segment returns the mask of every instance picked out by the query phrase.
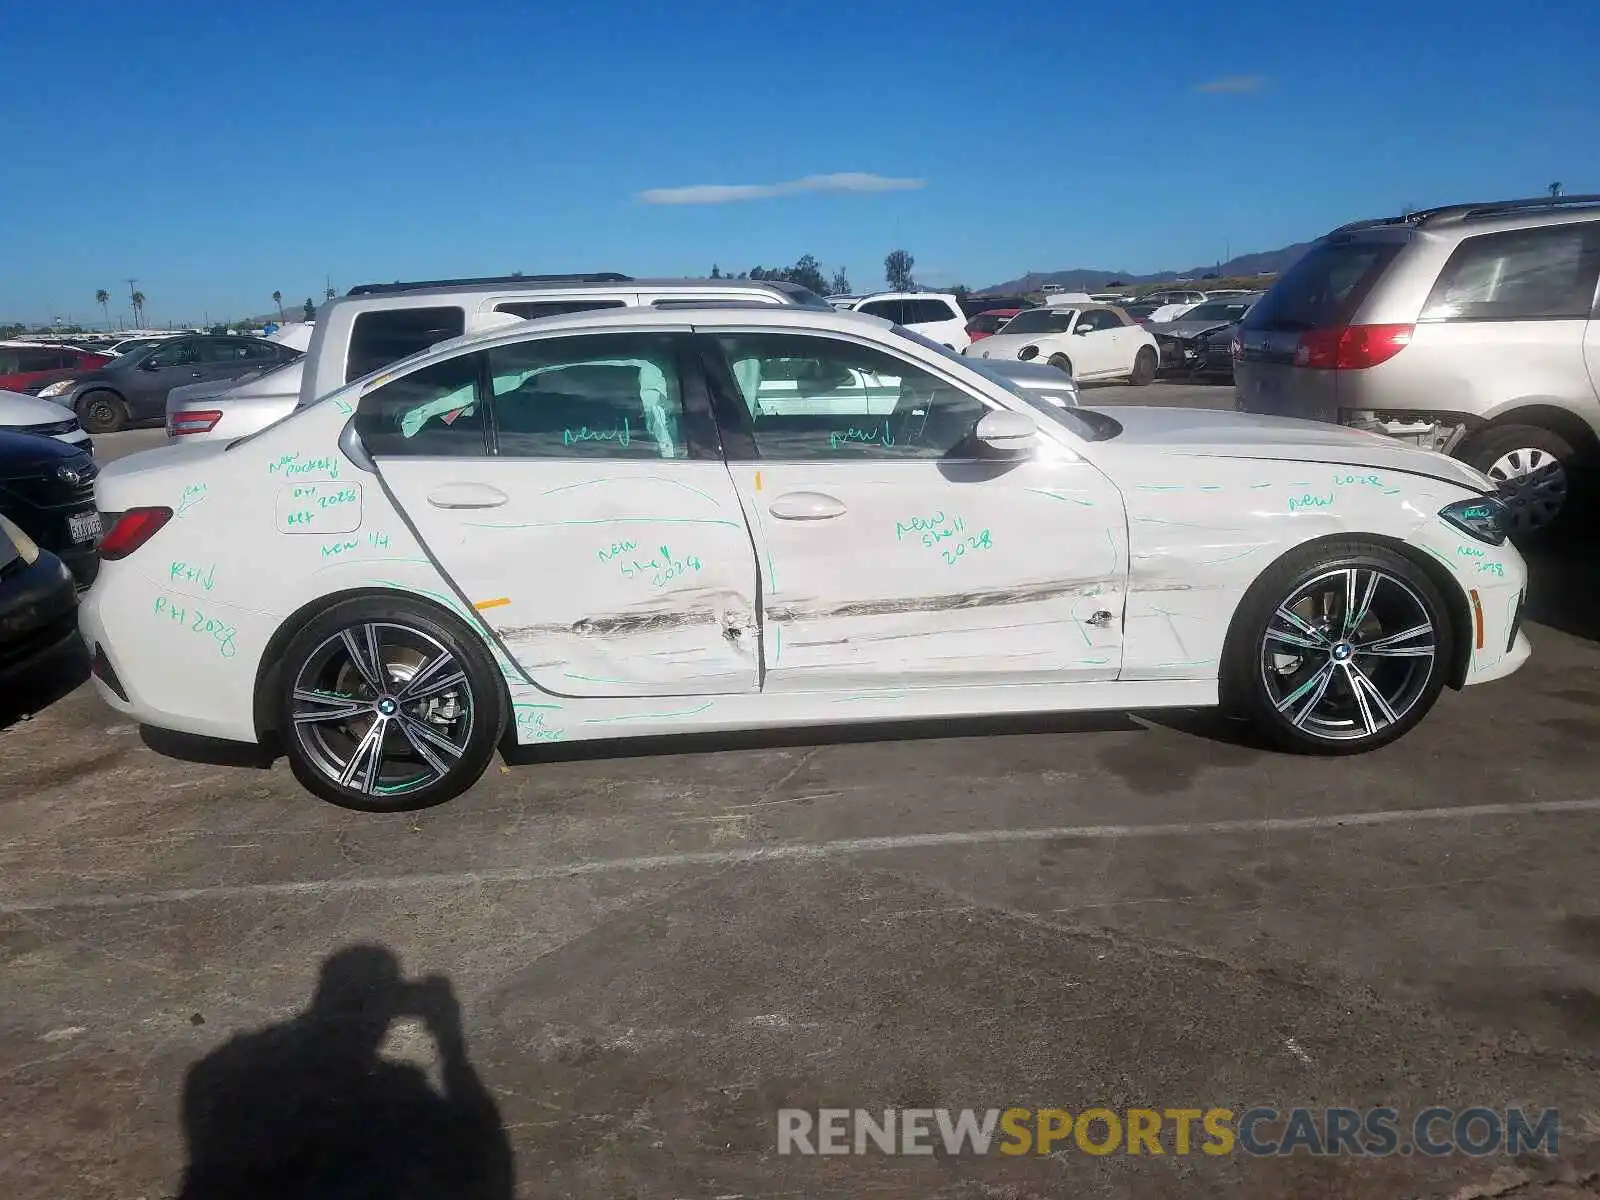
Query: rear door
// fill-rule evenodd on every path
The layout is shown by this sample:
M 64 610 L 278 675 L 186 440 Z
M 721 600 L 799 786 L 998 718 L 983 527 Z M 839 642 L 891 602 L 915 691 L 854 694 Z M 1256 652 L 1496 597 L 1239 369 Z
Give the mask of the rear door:
M 685 331 L 570 335 L 532 339 L 446 360 L 371 390 L 358 401 L 357 428 L 382 477 L 464 603 L 476 607 L 529 679 L 550 693 L 569 696 L 669 696 L 753 693 L 761 686 L 755 556 L 737 495 L 718 449 L 702 376 Z

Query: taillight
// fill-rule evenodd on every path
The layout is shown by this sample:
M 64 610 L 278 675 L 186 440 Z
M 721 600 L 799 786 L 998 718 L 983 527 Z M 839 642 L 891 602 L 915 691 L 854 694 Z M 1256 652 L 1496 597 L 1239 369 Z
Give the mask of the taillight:
M 126 558 L 150 540 L 173 516 L 173 510 L 167 507 L 142 507 L 130 509 L 115 516 L 103 538 L 99 551 L 100 559 L 111 561 Z
M 1339 326 L 1307 331 L 1301 335 L 1294 356 L 1294 366 L 1328 370 L 1357 370 L 1373 367 L 1389 360 L 1409 344 L 1414 330 L 1412 325 L 1391 324 Z
M 194 410 L 177 413 L 169 417 L 168 426 L 169 433 L 174 436 L 210 432 L 220 420 L 223 414 L 222 410 Z

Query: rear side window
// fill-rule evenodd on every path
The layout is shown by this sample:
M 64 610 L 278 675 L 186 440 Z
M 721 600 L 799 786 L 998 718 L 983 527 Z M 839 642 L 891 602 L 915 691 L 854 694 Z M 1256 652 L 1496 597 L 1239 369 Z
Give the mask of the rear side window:
M 445 307 L 400 309 L 365 312 L 356 317 L 352 328 L 344 382 L 356 379 L 445 340 L 462 335 L 465 329 L 465 315 L 462 307 Z
M 1466 239 L 1452 252 L 1418 320 L 1427 321 L 1523 320 L 1532 319 L 1585 319 L 1591 313 L 1600 266 L 1600 226 L 1599 222 L 1500 232 Z
M 906 302 L 895 300 L 876 300 L 861 304 L 858 310 L 866 314 L 880 317 L 896 324 L 911 324 L 909 320 L 903 319 L 907 306 Z
M 495 306 L 495 311 L 512 315 L 525 319 L 535 319 L 543 317 L 625 307 L 625 301 L 618 299 L 593 299 L 589 300 L 566 300 L 511 302 L 500 303 Z
M 930 299 L 905 301 L 906 318 L 900 323 L 908 325 L 924 324 L 954 320 L 956 316 L 944 302 Z
M 1249 314 L 1245 324 L 1252 329 L 1300 331 L 1347 323 L 1383 272 L 1398 253 L 1403 243 L 1386 240 L 1325 243 L 1310 250 L 1275 284 Z
M 20 372 L 39 372 L 53 370 L 72 365 L 75 359 L 64 356 L 62 351 L 52 348 L 40 348 L 38 349 L 20 349 L 16 350 L 17 365 L 15 369 Z
M 504 456 L 579 459 L 670 459 L 687 457 L 683 401 L 678 376 L 676 335 L 643 333 L 558 337 L 497 347 L 488 352 L 498 453 Z
M 477 457 L 487 455 L 486 425 L 478 388 L 482 354 L 468 354 L 433 364 L 370 391 L 361 397 L 355 417 L 356 430 L 364 446 L 373 457 L 414 456 Z

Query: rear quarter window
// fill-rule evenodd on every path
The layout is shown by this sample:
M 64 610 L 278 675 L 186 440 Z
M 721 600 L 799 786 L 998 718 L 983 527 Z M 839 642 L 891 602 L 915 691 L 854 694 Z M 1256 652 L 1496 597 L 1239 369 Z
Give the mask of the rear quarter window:
M 1292 266 L 1251 311 L 1245 324 L 1252 329 L 1299 331 L 1348 323 L 1381 275 L 1398 254 L 1404 243 L 1390 240 L 1328 242 L 1312 248 Z

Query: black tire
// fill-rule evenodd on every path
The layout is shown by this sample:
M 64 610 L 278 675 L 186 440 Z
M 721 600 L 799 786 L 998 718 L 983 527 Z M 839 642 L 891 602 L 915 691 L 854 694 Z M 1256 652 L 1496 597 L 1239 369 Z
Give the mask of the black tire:
M 103 388 L 84 393 L 76 402 L 75 409 L 81 426 L 91 435 L 100 435 L 118 432 L 127 427 L 129 420 L 128 410 L 121 396 Z
M 1580 474 L 1579 456 L 1572 444 L 1558 434 L 1539 426 L 1513 424 L 1490 427 L 1467 441 L 1456 456 L 1496 481 L 1510 486 L 1502 493 L 1510 513 L 1512 535 L 1519 540 L 1557 530 L 1569 521 L 1576 505 L 1575 483 Z M 1520 477 L 1502 468 L 1507 465 L 1533 472 Z
M 282 746 L 297 779 L 310 792 L 334 804 L 362 811 L 405 811 L 444 803 L 475 785 L 491 761 L 505 728 L 507 705 L 499 671 L 481 639 L 457 619 L 424 602 L 399 596 L 356 598 L 336 603 L 301 630 L 286 647 L 273 700 Z M 383 691 L 373 688 L 343 638 L 348 630 L 369 668 L 373 665 L 365 631 L 375 628 L 385 678 Z M 417 676 L 422 698 L 406 701 L 407 680 Z M 370 734 L 383 721 L 375 740 L 377 763 L 372 763 Z M 349 778 L 342 782 L 336 768 L 343 765 Z
M 1152 383 L 1156 378 L 1159 368 L 1159 361 L 1156 351 L 1148 346 L 1144 346 L 1137 352 L 1132 372 L 1129 378 L 1130 385 L 1146 385 Z
M 1047 360 L 1049 365 L 1070 375 L 1072 374 L 1072 362 L 1068 356 L 1060 353 L 1055 353 Z
M 1321 543 L 1291 552 L 1264 572 L 1247 592 L 1229 631 L 1221 666 L 1221 697 L 1226 708 L 1253 721 L 1273 743 L 1290 752 L 1327 755 L 1355 754 L 1375 749 L 1401 738 L 1430 711 L 1445 684 L 1455 639 L 1448 606 L 1425 571 L 1406 557 L 1383 546 L 1354 539 Z M 1356 615 L 1365 614 L 1351 635 L 1344 630 L 1348 571 L 1355 571 Z M 1317 618 L 1317 588 L 1333 592 L 1327 624 Z M 1426 618 L 1428 634 L 1399 637 Z M 1357 675 L 1375 686 L 1381 707 L 1356 679 Z M 1366 580 L 1375 574 L 1383 579 L 1368 597 Z M 1278 617 L 1289 606 L 1301 625 Z M 1380 644 L 1368 653 L 1359 647 Z M 1300 638 L 1301 646 L 1282 638 Z

